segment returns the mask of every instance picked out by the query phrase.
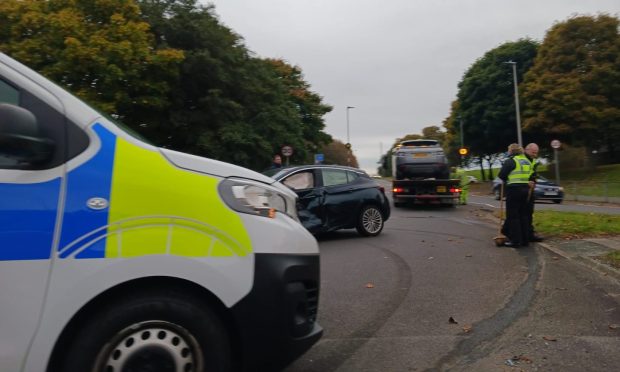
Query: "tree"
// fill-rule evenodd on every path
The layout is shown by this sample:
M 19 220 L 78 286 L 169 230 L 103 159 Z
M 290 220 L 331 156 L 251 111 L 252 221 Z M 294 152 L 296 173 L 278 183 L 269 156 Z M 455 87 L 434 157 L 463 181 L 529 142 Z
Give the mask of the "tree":
M 334 139 L 329 143 L 322 146 L 320 151 L 324 154 L 324 163 L 327 164 L 346 165 L 358 168 L 358 163 L 357 159 L 354 154 L 351 153 L 349 149 L 347 149 L 344 143 L 338 140 Z
M 161 123 L 153 125 L 151 129 L 164 146 L 214 158 L 259 170 L 269 165 L 273 154 L 279 152 L 282 145 L 291 145 L 295 150 L 290 162 L 297 163 L 310 162 L 315 151 L 321 144 L 329 142 L 330 138 L 324 131 L 323 115 L 332 109 L 321 102 L 321 97 L 310 91 L 309 85 L 305 82 L 300 68 L 291 66 L 282 60 L 254 58 L 248 50 L 240 37 L 219 22 L 212 6 L 200 6 L 193 0 L 139 0 L 144 18 L 151 25 L 159 45 L 173 47 L 184 51 L 186 57 L 181 68 L 181 78 L 169 98 L 172 104 L 168 117 Z
M 484 177 L 484 168 L 481 164 L 486 160 L 490 169 L 498 153 L 505 151 L 506 146 L 512 142 L 517 142 L 515 106 L 514 102 L 513 73 L 512 68 L 503 62 L 512 61 L 517 62 L 517 80 L 522 81 L 524 73 L 531 67 L 538 48 L 538 43 L 529 39 L 522 39 L 515 42 L 507 42 L 489 51 L 466 71 L 462 80 L 458 85 L 457 102 L 453 103 L 450 117 L 443 123 L 447 130 L 447 153 L 452 157 L 456 153 L 453 149 L 460 147 L 460 122 L 463 121 L 463 134 L 465 147 L 469 149 L 468 161 L 476 158 L 481 165 L 481 170 Z
M 555 24 L 547 33 L 541 46 L 534 65 L 526 75 L 522 90 L 525 103 L 524 118 L 524 127 L 526 131 L 546 133 L 548 139 L 552 136 L 563 140 L 574 145 L 584 145 L 592 149 L 607 148 L 610 158 L 614 157 L 620 138 L 620 35 L 618 31 L 620 22 L 618 18 L 603 14 L 595 17 L 587 16 L 575 16 L 564 22 Z
M 149 25 L 141 20 L 139 9 L 133 0 L 84 1 L 68 0 L 3 0 L 0 4 L 0 49 L 51 79 L 68 88 L 83 99 L 136 128 L 161 114 L 169 106 L 166 98 L 169 87 L 178 77 L 178 65 L 183 59 L 183 52 L 168 48 L 155 48 L 153 36 L 149 31 Z

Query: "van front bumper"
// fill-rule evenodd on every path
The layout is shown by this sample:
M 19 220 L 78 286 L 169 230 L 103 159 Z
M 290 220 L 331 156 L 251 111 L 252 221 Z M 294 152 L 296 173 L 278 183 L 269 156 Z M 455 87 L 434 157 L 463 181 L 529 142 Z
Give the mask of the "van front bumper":
M 233 306 L 232 310 L 240 336 L 239 345 L 244 363 L 241 367 L 243 371 L 276 371 L 282 369 L 305 352 L 321 338 L 323 330 L 316 321 L 318 306 L 320 271 L 319 255 L 259 254 L 255 254 L 255 263 L 254 284 L 250 293 L 239 302 Z

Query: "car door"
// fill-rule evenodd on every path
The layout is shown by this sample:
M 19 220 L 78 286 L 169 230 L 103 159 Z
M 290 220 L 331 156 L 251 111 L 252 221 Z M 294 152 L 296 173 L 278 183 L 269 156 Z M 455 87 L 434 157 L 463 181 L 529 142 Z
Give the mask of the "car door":
M 307 169 L 292 173 L 283 178 L 281 182 L 295 191 L 298 195 L 297 208 L 300 221 L 304 227 L 312 233 L 323 231 L 324 222 L 325 218 L 322 207 L 324 195 L 323 189 L 317 185 L 317 179 L 315 170 L 311 169 Z
M 327 229 L 332 230 L 344 228 L 354 227 L 357 223 L 359 208 L 363 201 L 360 195 L 363 188 L 357 181 L 359 177 L 355 172 L 334 168 L 321 168 L 322 182 L 325 192 L 325 196 L 323 202 L 323 208 L 325 216 L 325 222 Z
M 39 318 L 42 312 L 49 274 L 54 256 L 54 247 L 57 237 L 59 209 L 65 176 L 64 165 L 68 146 L 66 142 L 67 130 L 62 105 L 53 95 L 0 62 L 0 173 L 0 358 L 3 370 L 19 370 L 31 340 L 37 330 Z M 41 143 L 47 146 L 43 156 L 39 157 L 34 149 Z M 25 148 L 24 152 L 19 151 L 19 147 Z

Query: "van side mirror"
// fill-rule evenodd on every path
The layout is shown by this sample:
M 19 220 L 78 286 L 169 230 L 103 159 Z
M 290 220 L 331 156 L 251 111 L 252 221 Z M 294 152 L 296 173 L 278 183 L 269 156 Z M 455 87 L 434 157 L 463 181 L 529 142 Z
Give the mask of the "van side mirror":
M 0 155 L 19 162 L 33 165 L 43 163 L 51 158 L 54 150 L 54 141 L 41 135 L 40 127 L 35 117 L 30 111 L 14 105 L 4 103 L 0 103 Z

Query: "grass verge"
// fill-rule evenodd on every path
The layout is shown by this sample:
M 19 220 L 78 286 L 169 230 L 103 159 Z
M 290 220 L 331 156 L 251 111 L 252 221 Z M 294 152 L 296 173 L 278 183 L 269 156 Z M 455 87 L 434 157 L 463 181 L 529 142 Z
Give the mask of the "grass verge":
M 599 237 L 620 235 L 620 216 L 595 213 L 562 212 L 548 211 L 536 211 L 534 215 L 534 224 L 536 231 L 544 236 L 569 239 L 591 237 Z M 620 251 L 615 251 L 598 258 L 602 261 L 616 268 L 620 268 Z
M 536 230 L 546 236 L 562 238 L 573 238 L 596 237 L 616 235 L 620 235 L 620 216 L 596 213 L 563 212 L 549 211 L 536 211 L 534 215 L 534 225 Z

